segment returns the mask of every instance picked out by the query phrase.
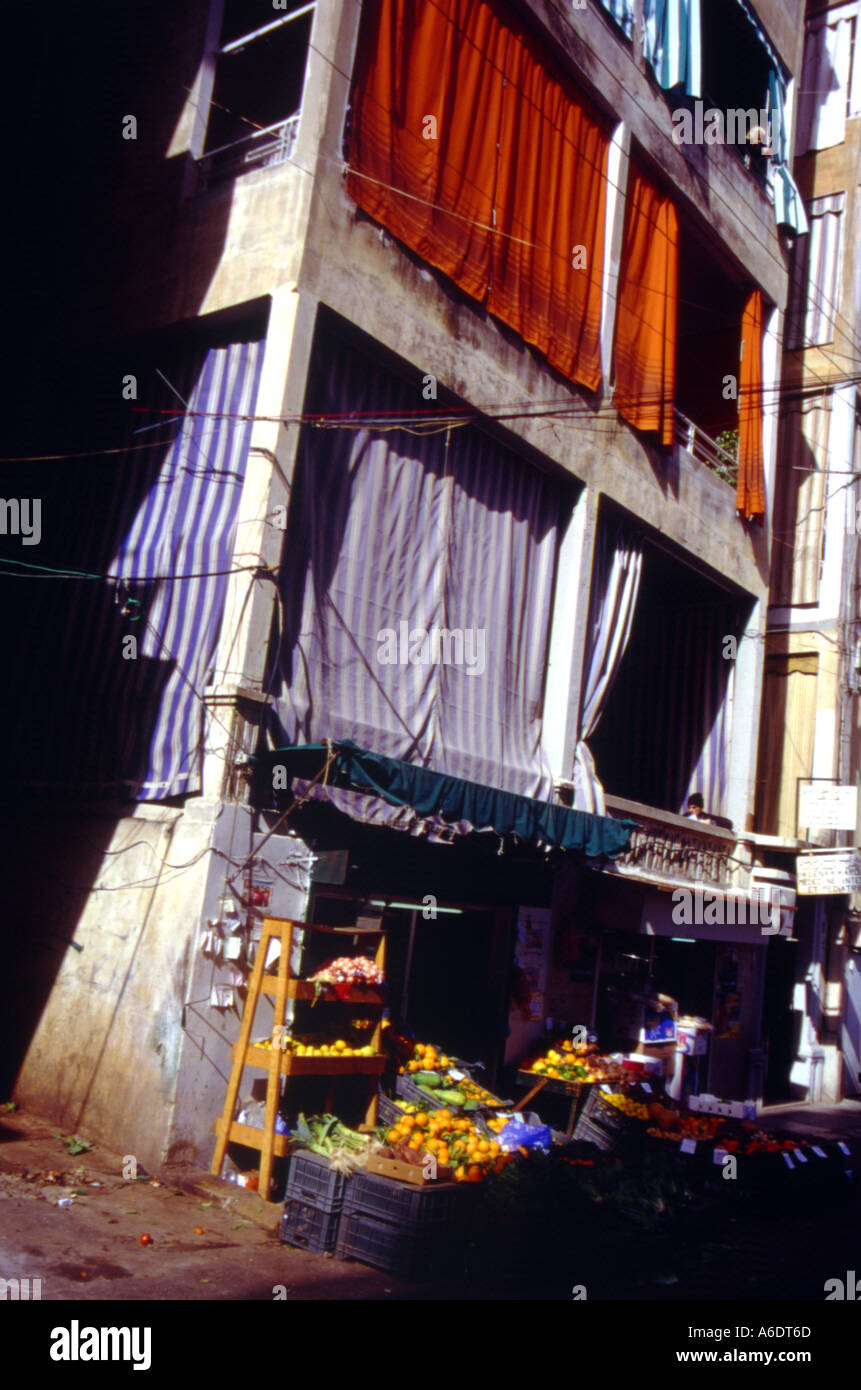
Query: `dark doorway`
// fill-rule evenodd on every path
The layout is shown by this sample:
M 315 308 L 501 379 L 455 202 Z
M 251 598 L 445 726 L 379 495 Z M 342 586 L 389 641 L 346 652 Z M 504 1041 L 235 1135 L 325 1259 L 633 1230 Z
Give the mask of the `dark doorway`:
M 796 1053 L 800 1017 L 792 1008 L 796 968 L 797 943 L 778 937 L 769 942 L 767 949 L 762 1024 L 763 1043 L 767 1048 L 767 1065 L 764 1089 L 765 1102 L 777 1103 L 798 1098 L 799 1090 L 790 1080 L 791 1070 Z

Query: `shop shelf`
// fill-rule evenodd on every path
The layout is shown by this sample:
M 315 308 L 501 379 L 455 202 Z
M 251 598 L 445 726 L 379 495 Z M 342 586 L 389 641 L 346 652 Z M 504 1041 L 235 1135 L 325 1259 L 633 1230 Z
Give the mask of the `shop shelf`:
M 331 1211 L 288 1197 L 285 1201 L 279 1228 L 281 1242 L 320 1254 L 333 1252 L 336 1244 L 341 1215 L 339 1210 Z
M 325 1158 L 310 1151 L 293 1152 L 289 1163 L 285 1195 L 287 1199 L 294 1199 L 312 1204 L 325 1211 L 336 1211 L 341 1209 L 347 1184 L 345 1175 L 333 1170 Z
M 369 1056 L 296 1056 L 283 1051 L 280 1062 L 280 1070 L 282 1075 L 381 1075 L 387 1066 L 386 1058 L 380 1054 Z M 273 1050 L 249 1044 L 245 1057 L 245 1065 L 269 1072 Z M 234 1045 L 233 1056 L 238 1045 Z
M 360 1171 L 354 1175 L 344 1200 L 344 1213 L 358 1211 L 377 1219 L 392 1223 L 415 1234 L 429 1233 L 467 1220 L 474 1204 L 475 1186 L 461 1183 L 434 1183 L 421 1187 L 413 1186 L 385 1177 Z
M 451 1226 L 431 1235 L 419 1235 L 407 1228 L 375 1219 L 362 1212 L 346 1210 L 341 1217 L 336 1252 L 338 1258 L 353 1258 L 390 1273 L 403 1280 L 418 1282 L 440 1277 L 456 1276 L 462 1272 L 466 1248 L 466 1230 Z
M 338 993 L 334 985 L 321 984 L 318 991 L 313 981 L 289 978 L 286 987 L 286 997 L 292 999 L 349 1004 L 366 1004 L 383 1006 L 386 1002 L 385 986 L 352 986 L 342 994 Z M 268 995 L 277 995 L 278 977 L 267 973 L 261 980 L 261 992 Z

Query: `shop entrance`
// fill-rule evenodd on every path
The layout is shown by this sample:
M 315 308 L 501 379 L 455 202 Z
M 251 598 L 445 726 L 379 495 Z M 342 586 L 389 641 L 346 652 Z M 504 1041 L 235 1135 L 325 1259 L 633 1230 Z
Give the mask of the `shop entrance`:
M 794 1011 L 793 1002 L 796 973 L 797 942 L 775 936 L 767 946 L 762 1028 L 763 1043 L 767 1048 L 767 1065 L 763 1097 L 772 1104 L 798 1098 L 798 1088 L 791 1081 L 791 1073 L 798 1047 L 802 1015 Z
M 511 912 L 504 909 L 436 903 L 436 918 L 426 919 L 421 902 L 391 901 L 372 893 L 369 899 L 359 899 L 324 890 L 317 890 L 313 920 L 339 926 L 354 922 L 369 902 L 380 907 L 386 902 L 384 915 L 389 1015 L 393 1024 L 420 1041 L 438 1043 L 452 1056 L 485 1064 L 487 1082 L 496 1081 L 505 1040 L 512 950 Z

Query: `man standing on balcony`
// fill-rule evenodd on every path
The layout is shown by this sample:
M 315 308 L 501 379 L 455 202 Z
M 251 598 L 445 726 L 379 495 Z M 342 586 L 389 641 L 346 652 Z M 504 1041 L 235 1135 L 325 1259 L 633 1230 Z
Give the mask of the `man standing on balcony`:
M 686 808 L 683 814 L 687 817 L 707 822 L 711 822 L 711 817 L 704 812 L 704 801 L 702 795 L 697 792 L 692 794 L 687 798 Z

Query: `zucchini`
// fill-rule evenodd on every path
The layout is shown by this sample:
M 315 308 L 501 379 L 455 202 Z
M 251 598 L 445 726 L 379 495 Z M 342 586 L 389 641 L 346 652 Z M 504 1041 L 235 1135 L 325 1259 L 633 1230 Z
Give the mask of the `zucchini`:
M 419 1071 L 411 1075 L 410 1079 L 421 1088 L 427 1090 L 440 1088 L 442 1085 L 442 1079 L 439 1073 L 430 1071 Z
M 459 1108 L 464 1106 L 467 1098 L 463 1092 L 457 1090 L 447 1089 L 436 1090 L 436 1098 L 442 1101 L 444 1105 Z

